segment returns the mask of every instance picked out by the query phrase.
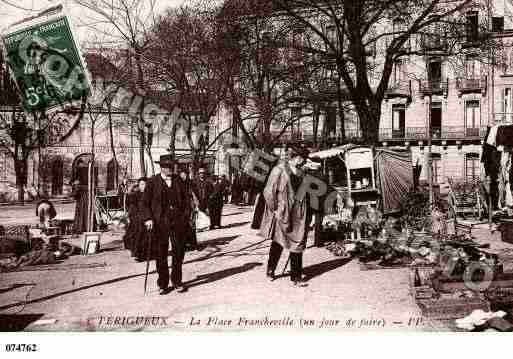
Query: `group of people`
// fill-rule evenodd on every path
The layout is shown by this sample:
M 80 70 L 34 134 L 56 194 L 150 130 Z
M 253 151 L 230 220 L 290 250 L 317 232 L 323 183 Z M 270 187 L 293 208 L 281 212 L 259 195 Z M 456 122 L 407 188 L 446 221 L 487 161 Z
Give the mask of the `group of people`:
M 197 178 L 192 180 L 185 169 L 181 169 L 177 176 L 174 172 L 175 162 L 172 156 L 163 154 L 157 162 L 160 166 L 162 172 L 149 178 L 144 177 L 140 178 L 127 195 L 126 202 L 129 222 L 124 237 L 124 244 L 136 261 L 155 260 L 159 277 L 158 285 L 162 294 L 166 293 L 172 288 L 177 288 L 179 292 L 185 290 L 182 284 L 182 265 L 184 257 L 186 251 L 199 249 L 197 241 L 196 228 L 196 220 L 198 211 L 204 212 L 210 219 L 210 229 L 221 228 L 221 221 L 225 189 L 222 178 L 215 176 L 213 180 L 209 179 L 204 168 L 199 169 Z M 171 277 L 169 275 L 167 258 L 169 247 L 171 241 L 172 264 Z M 172 287 L 168 286 L 171 280 Z
M 216 177 L 213 182 L 208 179 L 205 169 L 200 169 L 197 180 L 192 181 L 184 170 L 177 176 L 173 175 L 174 161 L 172 155 L 163 155 L 158 162 L 162 171 L 148 179 L 140 178 L 136 191 L 128 199 L 130 223 L 125 240 L 127 246 L 138 260 L 145 260 L 148 252 L 155 261 L 158 275 L 157 283 L 161 296 L 175 290 L 180 293 L 186 291 L 182 278 L 182 266 L 186 250 L 197 246 L 194 222 L 195 210 L 206 211 L 211 219 L 211 228 L 221 227 L 220 219 L 226 192 L 226 185 L 222 177 Z M 303 277 L 302 253 L 305 249 L 308 230 L 313 215 L 308 196 L 295 196 L 302 182 L 301 168 L 308 158 L 308 151 L 301 147 L 292 147 L 287 150 L 286 155 L 271 171 L 265 183 L 265 187 L 260 195 L 265 204 L 262 208 L 257 226 L 263 236 L 271 241 L 266 273 L 268 278 L 274 281 L 276 268 L 283 250 L 290 252 L 291 279 L 294 286 L 304 286 Z M 169 274 L 168 253 L 171 242 L 171 272 Z
M 252 205 L 255 201 L 256 196 L 258 191 L 257 181 L 252 177 L 245 173 L 241 174 L 235 173 L 233 176 L 227 187 L 227 193 L 231 194 L 230 200 L 232 204 L 239 205 Z

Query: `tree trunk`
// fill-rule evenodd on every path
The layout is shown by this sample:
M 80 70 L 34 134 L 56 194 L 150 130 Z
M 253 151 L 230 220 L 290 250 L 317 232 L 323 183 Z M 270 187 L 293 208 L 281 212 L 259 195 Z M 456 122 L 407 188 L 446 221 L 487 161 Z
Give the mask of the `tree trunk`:
M 172 129 L 171 128 L 170 138 L 169 151 L 172 156 L 175 157 L 176 149 L 176 138 L 177 126 L 176 122 L 173 122 Z
M 316 148 L 318 144 L 317 141 L 319 126 L 320 109 L 319 106 L 315 105 L 314 107 L 313 118 L 313 147 Z
M 377 144 L 379 140 L 379 121 L 381 113 L 381 103 L 377 101 L 373 101 L 372 103 L 363 110 L 358 111 L 358 114 L 360 122 L 360 126 L 362 133 L 363 140 L 366 145 L 372 146 Z
M 338 108 L 340 123 L 340 133 L 342 141 L 346 140 L 345 127 L 345 123 L 344 108 L 342 94 L 342 92 L 341 81 L 340 76 L 337 81 L 337 94 Z
M 145 162 L 146 135 L 145 130 L 144 110 L 145 104 L 143 90 L 144 92 L 144 77 L 142 65 L 141 50 L 137 43 L 132 44 L 135 54 L 135 59 L 137 71 L 137 86 L 136 93 L 141 94 L 143 99 L 139 111 L 139 126 L 138 130 L 139 138 L 139 145 L 140 143 L 139 151 L 141 172 L 141 176 L 147 177 L 147 172 Z
M 322 148 L 326 148 L 327 146 L 328 128 L 327 117 L 326 113 L 326 109 L 323 110 L 325 110 L 324 115 L 324 119 L 322 127 L 321 136 L 321 142 L 320 144 Z
M 109 103 L 108 108 L 108 119 L 109 129 L 110 145 L 115 167 L 114 171 L 115 173 L 114 188 L 118 189 L 117 188 L 119 184 L 118 183 L 118 173 L 119 169 L 114 142 L 113 125 L 111 109 L 111 105 Z
M 139 174 L 143 177 L 146 177 L 147 175 L 145 160 L 145 135 L 144 128 L 138 128 L 137 131 L 138 131 L 139 143 L 139 155 L 140 169 L 141 173 Z

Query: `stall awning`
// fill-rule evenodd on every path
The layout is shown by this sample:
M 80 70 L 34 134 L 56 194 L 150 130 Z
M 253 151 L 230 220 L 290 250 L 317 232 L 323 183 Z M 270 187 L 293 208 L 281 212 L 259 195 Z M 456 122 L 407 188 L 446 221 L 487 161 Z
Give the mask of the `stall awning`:
M 402 202 L 406 199 L 408 194 L 413 188 L 413 168 L 411 154 L 408 150 L 400 151 L 397 150 L 393 151 L 389 149 L 377 149 L 375 159 L 376 181 L 381 193 L 383 202 L 383 212 L 386 214 L 395 212 L 401 210 Z
M 308 156 L 311 158 L 317 158 L 322 160 L 325 159 L 334 157 L 342 154 L 342 155 L 346 152 L 350 150 L 361 146 L 356 145 L 352 144 L 345 144 L 347 145 L 343 145 L 324 150 L 312 153 Z

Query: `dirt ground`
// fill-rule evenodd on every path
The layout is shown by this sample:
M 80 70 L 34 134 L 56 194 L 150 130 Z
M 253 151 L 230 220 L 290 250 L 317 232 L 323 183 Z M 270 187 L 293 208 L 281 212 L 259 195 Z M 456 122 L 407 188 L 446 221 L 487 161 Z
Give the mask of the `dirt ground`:
M 304 271 L 309 285 L 304 288 L 293 287 L 288 277 L 282 277 L 270 282 L 265 275 L 269 243 L 250 228 L 251 208 L 230 206 L 224 208 L 223 221 L 225 228 L 199 233 L 199 240 L 205 249 L 185 254 L 184 281 L 189 289 L 184 293 L 172 292 L 164 297 L 158 294 L 153 262 L 150 267 L 149 290 L 145 295 L 143 288 L 144 283 L 145 263 L 136 263 L 122 247 L 121 233 L 104 233 L 102 239 L 102 252 L 96 255 L 72 257 L 50 269 L 4 273 L 0 273 L 0 324 L 11 323 L 15 328 L 33 331 L 74 331 L 205 330 L 265 330 L 269 329 L 334 330 L 411 331 L 430 330 L 430 326 L 420 319 L 420 313 L 408 290 L 409 268 L 362 271 L 357 260 L 338 259 L 325 249 L 311 246 L 313 237 L 309 239 L 309 247 L 304 254 Z M 13 208 L 6 211 L 1 209 L 0 221 L 21 216 L 26 209 Z M 278 267 L 280 274 L 287 258 L 284 254 Z M 74 206 L 67 204 L 63 210 L 68 210 Z

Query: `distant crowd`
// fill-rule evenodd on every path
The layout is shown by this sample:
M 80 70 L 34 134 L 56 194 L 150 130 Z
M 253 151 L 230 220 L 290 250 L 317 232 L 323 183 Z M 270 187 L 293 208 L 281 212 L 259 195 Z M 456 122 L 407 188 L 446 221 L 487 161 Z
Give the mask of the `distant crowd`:
M 181 222 L 184 226 L 185 251 L 198 249 L 196 234 L 198 225 L 204 217 L 208 217 L 208 229 L 213 230 L 217 228 L 222 228 L 221 219 L 224 204 L 245 205 L 253 205 L 259 189 L 255 179 L 245 174 L 234 174 L 229 180 L 227 175 L 220 176 L 208 174 L 205 168 L 199 168 L 196 178 L 192 178 L 187 170 L 181 168 L 177 174 L 170 174 L 170 178 L 177 183 L 185 198 L 184 213 L 184 218 Z M 143 261 L 147 259 L 148 249 L 148 232 L 145 224 L 144 195 L 149 178 L 143 177 L 138 179 L 137 183 L 129 187 L 126 180 L 119 187 L 119 194 L 126 204 L 128 219 L 128 225 L 124 239 L 125 247 L 129 250 L 136 261 Z

